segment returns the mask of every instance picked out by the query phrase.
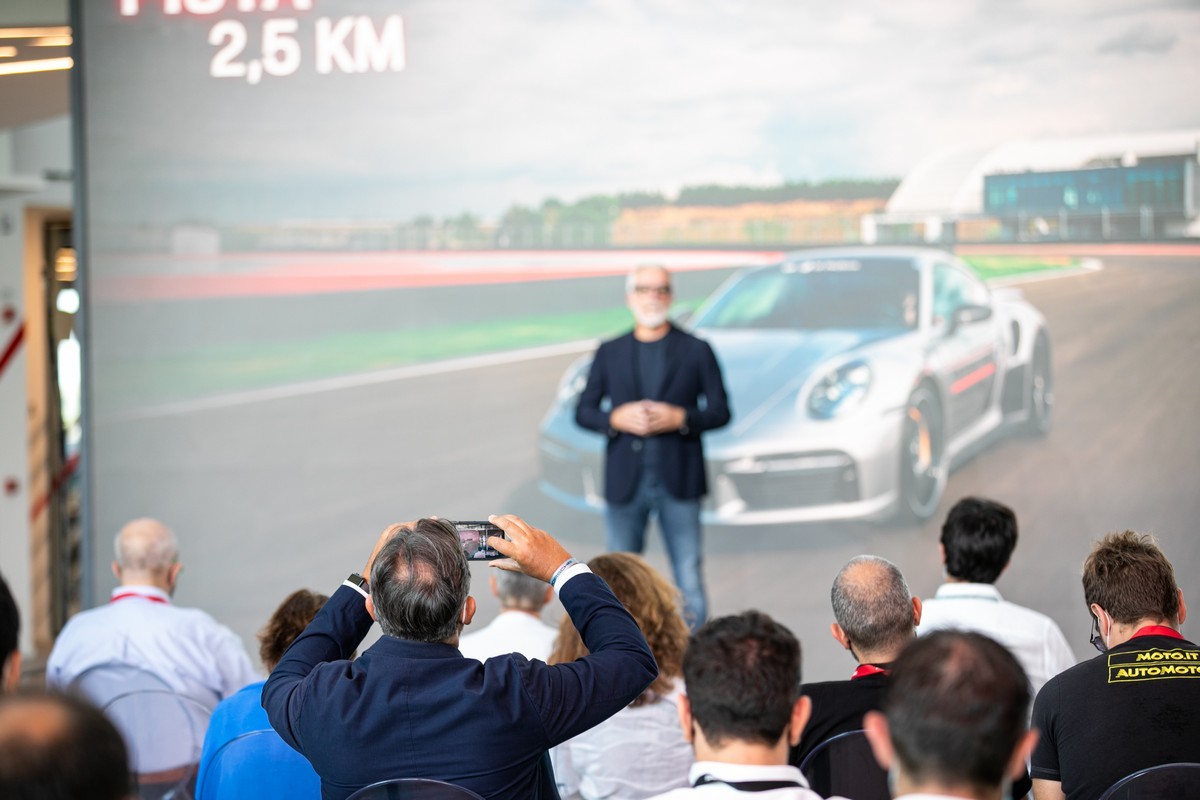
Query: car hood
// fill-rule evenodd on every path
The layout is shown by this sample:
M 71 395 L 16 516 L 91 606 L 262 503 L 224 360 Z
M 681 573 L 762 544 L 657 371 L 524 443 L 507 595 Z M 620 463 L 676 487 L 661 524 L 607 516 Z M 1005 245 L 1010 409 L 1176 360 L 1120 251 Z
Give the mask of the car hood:
M 817 370 L 832 359 L 851 353 L 869 344 L 898 335 L 901 331 L 888 329 L 852 330 L 794 330 L 790 329 L 754 330 L 702 330 L 695 332 L 712 345 L 720 363 L 725 383 L 735 415 L 735 427 L 739 427 L 738 422 L 791 394 Z

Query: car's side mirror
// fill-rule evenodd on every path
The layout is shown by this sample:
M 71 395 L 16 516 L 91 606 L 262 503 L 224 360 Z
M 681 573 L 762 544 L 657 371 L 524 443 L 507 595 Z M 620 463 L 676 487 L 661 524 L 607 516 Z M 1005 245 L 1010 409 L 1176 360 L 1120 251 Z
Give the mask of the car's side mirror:
M 961 326 L 982 321 L 990 318 L 993 312 L 990 306 L 975 304 L 965 304 L 957 307 L 952 314 L 947 331 L 948 335 L 954 332 Z

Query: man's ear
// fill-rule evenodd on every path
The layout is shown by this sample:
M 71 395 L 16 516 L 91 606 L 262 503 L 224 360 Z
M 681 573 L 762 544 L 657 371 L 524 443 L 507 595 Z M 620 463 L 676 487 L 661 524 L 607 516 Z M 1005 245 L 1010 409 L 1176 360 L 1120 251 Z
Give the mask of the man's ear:
M 112 573 L 119 583 L 121 579 L 120 574 L 120 565 L 114 560 L 111 564 Z
M 21 654 L 18 648 L 9 654 L 5 660 L 0 671 L 0 694 L 12 693 L 17 689 L 20 681 L 21 669 Z
M 179 575 L 183 568 L 182 563 L 177 561 L 171 565 L 168 571 L 168 584 L 172 591 L 172 594 L 177 582 Z
M 470 624 L 476 611 L 476 602 L 473 597 L 469 595 L 464 605 L 461 621 L 464 626 Z
M 799 744 L 803 731 L 811 715 L 812 706 L 810 697 L 803 695 L 794 704 L 789 724 L 789 735 L 788 742 L 790 746 L 794 747 Z
M 690 709 L 690 703 L 686 695 L 681 695 L 678 699 L 677 712 L 680 725 L 685 741 L 692 745 L 694 736 L 693 720 Z
M 1177 622 L 1180 626 L 1185 622 L 1187 614 L 1187 610 L 1182 589 L 1177 589 L 1179 604 L 1179 609 L 1177 617 Z
M 889 729 L 885 715 L 878 711 L 869 711 L 864 714 L 863 721 L 864 730 L 876 760 L 885 771 L 891 768 L 894 757 L 894 749 L 891 742 Z
M 939 552 L 940 563 L 945 567 L 946 561 L 946 554 L 945 547 L 943 543 L 939 542 L 938 548 Z
M 835 622 L 830 624 L 830 632 L 834 639 L 842 645 L 844 649 L 851 650 L 850 640 L 838 623 Z
M 495 597 L 499 598 L 499 593 L 496 576 L 494 572 L 489 576 L 489 584 L 491 592 Z
M 372 620 L 378 621 L 378 619 L 372 597 L 368 594 L 365 599 L 365 607 Z
M 922 603 L 919 597 L 914 596 L 912 599 L 914 614 L 913 624 L 914 628 L 919 627 L 922 613 Z
M 548 605 L 554 598 L 554 590 L 553 586 L 548 585 L 544 597 L 543 606 Z
M 1030 759 L 1038 738 L 1038 731 L 1034 729 L 1026 732 L 1019 741 L 1010 759 L 1008 767 L 1008 775 L 1014 780 L 1022 778 L 1025 774 L 1026 765 Z

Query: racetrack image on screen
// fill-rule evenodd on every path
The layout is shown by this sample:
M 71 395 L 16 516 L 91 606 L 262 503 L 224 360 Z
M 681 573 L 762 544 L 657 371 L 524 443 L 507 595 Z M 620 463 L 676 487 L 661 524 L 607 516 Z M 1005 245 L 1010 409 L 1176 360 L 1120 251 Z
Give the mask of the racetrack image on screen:
M 249 641 L 281 598 L 302 585 L 327 592 L 364 561 L 386 524 L 425 515 L 474 520 L 514 512 L 557 535 L 579 559 L 602 552 L 602 437 L 576 426 L 572 410 L 596 343 L 630 330 L 624 279 L 636 265 L 661 264 L 672 272 L 675 319 L 713 345 L 731 398 L 732 423 L 706 436 L 705 575 L 715 615 L 760 607 L 792 628 L 805 645 L 806 679 L 840 678 L 854 665 L 828 635 L 830 582 L 846 560 L 865 551 L 896 561 L 919 596 L 940 583 L 939 524 L 954 500 L 975 493 L 1014 507 L 1022 536 L 1000 590 L 1053 616 L 1083 657 L 1089 622 L 1077 577 L 1090 543 L 1112 529 L 1153 530 L 1182 575 L 1200 569 L 1195 476 L 1200 469 L 1194 361 L 1200 337 L 1200 251 L 1195 240 L 1198 117 L 1180 79 L 1199 65 L 1197 14 L 1118 1 L 1107 15 L 1067 0 L 1051 3 L 1037 32 L 983 1 L 930 15 L 874 1 L 816 10 L 785 3 L 533 0 L 500 6 L 455 0 L 77 4 L 82 79 L 80 212 L 87 321 L 90 605 L 108 595 L 110 538 L 127 519 L 154 515 L 177 531 L 185 564 L 179 601 L 203 607 Z M 1042 43 L 1070 41 L 1071 53 L 1034 56 L 1012 44 L 1028 34 Z M 1103 198 L 1060 177 L 1106 169 Z M 1138 25 L 1175 31 L 1176 43 L 1154 49 Z M 483 615 L 495 608 L 480 564 L 473 579 Z M 650 562 L 670 574 L 659 539 L 651 537 Z M 1045 186 L 999 179 L 1031 173 Z M 1007 204 L 1010 189 L 1036 199 Z

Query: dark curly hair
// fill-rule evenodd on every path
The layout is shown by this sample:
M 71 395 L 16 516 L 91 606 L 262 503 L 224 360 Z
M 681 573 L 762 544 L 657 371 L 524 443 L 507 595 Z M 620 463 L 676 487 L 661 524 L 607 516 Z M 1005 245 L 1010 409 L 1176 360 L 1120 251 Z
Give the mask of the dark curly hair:
M 680 612 L 678 591 L 667 580 L 639 556 L 630 553 L 616 552 L 603 554 L 588 561 L 589 568 L 607 583 L 617 598 L 633 617 L 644 635 L 659 666 L 659 676 L 631 705 L 635 707 L 655 702 L 671 690 L 673 679 L 682 676 L 682 659 L 688 640 L 688 630 Z M 563 617 L 549 663 L 567 663 L 587 655 L 588 651 L 569 617 Z
M 266 625 L 257 635 L 260 645 L 259 651 L 260 657 L 268 672 L 273 670 L 291 643 L 308 625 L 329 598 L 325 595 L 302 589 L 294 592 L 286 598 L 274 612 Z

